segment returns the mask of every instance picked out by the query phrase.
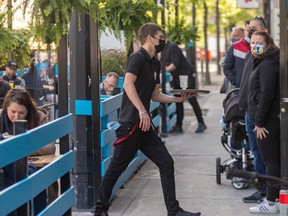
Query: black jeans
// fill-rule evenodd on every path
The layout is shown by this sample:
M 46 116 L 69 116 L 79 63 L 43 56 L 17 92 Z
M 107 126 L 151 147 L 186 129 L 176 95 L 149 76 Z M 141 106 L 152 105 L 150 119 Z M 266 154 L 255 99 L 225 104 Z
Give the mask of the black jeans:
M 112 159 L 108 168 L 105 174 L 100 187 L 99 199 L 96 203 L 95 213 L 98 214 L 105 211 L 108 211 L 109 205 L 109 200 L 111 196 L 112 190 L 117 181 L 119 176 L 123 173 L 131 161 L 134 157 L 137 151 L 140 150 L 153 162 L 159 167 L 160 174 L 163 193 L 166 207 L 168 212 L 168 216 L 173 216 L 180 210 L 179 203 L 176 199 L 175 190 L 174 165 L 174 161 L 161 140 L 151 127 L 149 132 L 143 132 L 141 129 L 137 128 L 133 135 L 124 141 L 115 146 Z M 123 136 L 128 131 L 132 129 L 133 125 L 127 125 L 123 124 L 117 131 L 117 137 Z
M 280 178 L 280 169 L 281 171 L 280 162 L 280 120 L 278 119 L 267 119 L 266 124 L 265 122 L 265 127 L 269 132 L 269 134 L 266 134 L 266 138 L 262 139 L 263 140 L 257 139 L 257 141 L 258 147 L 260 151 L 262 158 L 266 168 L 266 173 L 267 175 L 276 177 Z M 267 183 L 266 192 L 266 197 L 268 201 L 275 201 L 276 198 L 279 198 L 279 189 L 272 186 L 270 185 L 272 184 Z
M 197 98 L 196 96 L 189 99 L 188 100 L 188 101 L 191 105 L 193 109 L 197 119 L 198 123 L 204 123 L 204 122 L 201 109 L 197 100 Z M 184 110 L 183 103 L 176 103 L 176 108 L 177 118 L 176 125 L 181 126 L 182 126 L 182 122 L 184 117 Z

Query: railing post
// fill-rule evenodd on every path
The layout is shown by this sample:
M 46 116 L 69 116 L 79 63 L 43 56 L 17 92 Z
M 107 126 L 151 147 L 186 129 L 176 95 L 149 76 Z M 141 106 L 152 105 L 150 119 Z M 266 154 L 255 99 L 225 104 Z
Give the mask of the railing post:
M 27 177 L 28 173 L 27 157 L 20 159 L 15 162 L 14 165 L 15 178 L 15 182 L 17 182 Z M 25 120 L 15 120 L 13 123 L 13 135 L 17 135 L 23 133 L 27 131 L 27 121 Z M 17 209 L 17 215 L 20 216 L 26 216 L 30 215 L 29 212 L 29 203 L 26 203 Z

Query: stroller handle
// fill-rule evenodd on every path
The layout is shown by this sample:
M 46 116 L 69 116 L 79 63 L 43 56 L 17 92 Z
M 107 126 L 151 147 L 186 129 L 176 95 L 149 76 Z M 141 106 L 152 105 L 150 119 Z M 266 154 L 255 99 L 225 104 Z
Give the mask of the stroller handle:
M 226 97 L 229 98 L 231 94 L 236 93 L 238 93 L 240 89 L 241 88 L 236 88 L 232 89 L 228 92 Z

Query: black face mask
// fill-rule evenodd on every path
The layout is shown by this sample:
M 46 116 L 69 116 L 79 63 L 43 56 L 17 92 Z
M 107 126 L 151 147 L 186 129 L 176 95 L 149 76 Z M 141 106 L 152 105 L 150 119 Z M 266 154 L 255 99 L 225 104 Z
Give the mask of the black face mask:
M 251 40 L 252 34 L 256 31 L 258 30 L 250 29 L 248 35 L 248 36 Z
M 159 39 L 159 45 L 155 45 L 156 54 L 157 53 L 158 53 L 162 51 L 164 50 L 162 49 L 164 49 L 166 44 L 165 41 L 166 40 Z

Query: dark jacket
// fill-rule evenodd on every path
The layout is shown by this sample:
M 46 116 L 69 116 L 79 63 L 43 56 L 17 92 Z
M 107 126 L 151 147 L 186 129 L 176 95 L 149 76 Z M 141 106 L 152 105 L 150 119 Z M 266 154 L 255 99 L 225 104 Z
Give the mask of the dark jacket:
M 249 79 L 248 86 L 248 111 L 250 115 L 252 120 L 256 126 L 261 127 L 265 127 L 265 123 L 268 118 L 276 119 L 279 118 L 280 106 L 280 97 L 279 74 L 279 49 L 271 49 L 262 54 L 259 58 L 254 58 L 253 65 L 253 70 Z
M 239 102 L 238 103 L 240 109 L 243 110 L 247 110 L 247 102 L 248 84 L 249 78 L 251 74 L 253 66 L 253 57 L 251 53 L 252 52 L 248 52 L 245 58 L 243 71 L 242 76 L 238 98 Z
M 247 42 L 242 38 L 241 40 L 236 42 L 230 46 L 226 54 L 226 55 L 223 66 L 224 73 L 225 75 L 232 84 L 233 85 L 238 88 L 240 87 L 240 83 L 241 81 L 244 64 L 244 62 L 246 55 L 249 51 L 249 43 Z
M 3 80 L 7 81 L 8 83 L 12 81 L 14 84 L 14 86 L 19 86 L 23 88 L 24 88 L 26 87 L 25 82 L 24 80 L 20 78 L 15 75 L 11 78 L 8 78 L 10 77 L 6 74 L 2 76 Z

